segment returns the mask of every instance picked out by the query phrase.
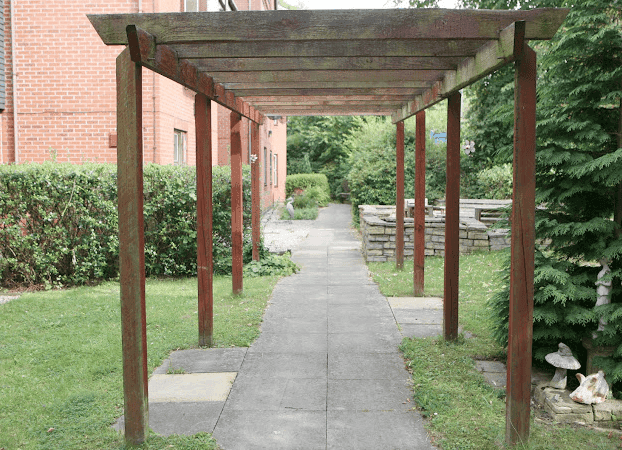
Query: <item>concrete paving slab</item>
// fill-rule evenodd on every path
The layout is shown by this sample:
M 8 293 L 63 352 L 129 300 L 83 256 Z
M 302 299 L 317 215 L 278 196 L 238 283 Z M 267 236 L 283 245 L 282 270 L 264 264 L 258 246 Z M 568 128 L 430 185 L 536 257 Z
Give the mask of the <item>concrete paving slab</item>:
M 365 314 L 369 313 L 385 315 L 393 317 L 392 311 L 386 302 L 380 302 L 376 300 L 362 303 L 335 303 L 327 304 L 328 312 L 328 317 L 338 317 L 344 315 L 350 315 L 354 316 L 358 314 Z
M 377 450 L 381 449 L 420 450 L 430 450 L 434 449 L 417 413 L 413 411 L 406 412 L 390 411 L 383 412 L 373 411 L 327 411 L 327 443 L 326 448 L 330 450 Z
M 329 354 L 328 361 L 328 378 L 332 380 L 339 379 L 391 379 L 399 381 L 408 380 L 409 376 L 402 358 L 399 354 L 385 353 L 351 353 L 349 354 Z
M 290 318 L 306 318 L 310 320 L 326 320 L 327 310 L 327 300 L 299 300 L 298 301 L 284 302 L 269 305 L 264 314 L 263 321 L 280 320 L 285 317 Z
M 238 372 L 227 372 L 225 373 L 202 373 L 180 374 L 154 374 L 149 381 L 149 399 L 150 403 L 166 402 L 186 402 L 225 401 Z
M 217 348 L 201 349 L 179 350 L 171 353 L 170 357 L 159 367 L 154 370 L 154 374 L 166 374 L 170 369 L 175 370 L 182 370 L 186 373 L 230 372 L 238 372 L 240 368 L 247 350 L 244 346 L 237 348 Z
M 392 353 L 399 354 L 398 348 L 402 340 L 402 336 L 396 329 L 395 333 L 328 333 L 328 353 L 333 354 L 366 353 Z
M 327 325 L 326 318 L 310 317 L 283 317 L 277 320 L 265 321 L 261 325 L 262 332 L 277 333 L 327 333 Z
M 406 323 L 404 324 L 399 324 L 399 327 L 403 336 L 405 337 L 420 338 L 434 337 L 442 335 L 442 325 L 432 325 L 410 324 Z
M 153 403 L 149 402 L 149 427 L 156 433 L 160 435 L 167 436 L 172 434 L 185 435 L 193 435 L 202 432 L 212 433 L 224 407 L 225 402 L 193 402 Z M 122 416 L 113 427 L 118 431 L 123 432 L 124 428 L 124 416 Z
M 391 316 L 381 315 L 368 314 L 368 315 L 332 317 L 328 316 L 328 333 L 336 333 L 340 332 L 345 333 L 357 333 L 362 330 L 366 330 L 371 333 L 381 333 L 391 327 L 396 327 L 394 319 Z
M 388 297 L 387 299 L 392 308 L 399 308 L 422 309 L 443 309 L 443 299 L 438 297 Z
M 393 308 L 395 319 L 399 324 L 410 324 L 433 325 L 441 325 L 443 322 L 443 311 L 441 310 L 418 309 L 400 308 Z
M 213 436 L 222 448 L 228 450 L 326 450 L 326 411 L 246 411 L 232 410 L 225 408 L 221 415 Z
M 325 379 L 327 375 L 327 353 L 267 353 L 251 352 L 247 354 L 237 379 L 243 379 L 255 377 L 264 378 L 276 377 L 277 378 L 321 378 Z
M 383 380 L 328 380 L 328 391 L 327 410 L 390 411 L 411 411 L 414 405 L 409 401 L 412 396 L 412 392 L 409 388 L 408 383 L 401 381 Z
M 250 378 L 236 381 L 229 395 L 226 408 L 234 410 L 255 410 L 259 411 L 280 410 L 305 410 L 326 411 L 326 397 L 327 385 L 325 379 L 286 379 L 274 378 Z
M 327 337 L 326 333 L 283 333 L 263 332 L 248 351 L 252 352 L 294 353 L 304 353 L 308 352 L 323 353 L 327 353 Z

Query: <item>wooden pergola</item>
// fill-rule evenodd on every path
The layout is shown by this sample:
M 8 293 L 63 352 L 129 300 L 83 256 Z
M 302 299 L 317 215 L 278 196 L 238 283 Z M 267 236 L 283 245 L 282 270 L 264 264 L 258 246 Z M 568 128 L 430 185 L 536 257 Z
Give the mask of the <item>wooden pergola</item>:
M 270 115 L 390 115 L 397 128 L 396 265 L 403 266 L 404 168 L 404 120 L 416 114 L 414 294 L 424 292 L 425 108 L 448 99 L 444 298 L 444 339 L 452 340 L 458 336 L 460 122 L 461 89 L 511 62 L 515 64 L 514 179 L 512 222 L 509 337 L 507 371 L 506 439 L 509 444 L 527 441 L 529 434 L 534 255 L 536 57 L 526 41 L 551 39 L 566 17 L 568 9 L 539 9 L 520 11 L 401 9 L 395 10 L 274 11 L 93 15 L 88 17 L 105 44 L 127 46 L 117 59 L 117 105 L 120 261 L 126 442 L 136 444 L 144 440 L 148 421 L 142 173 L 142 67 L 148 68 L 196 92 L 195 103 L 198 231 L 199 345 L 211 345 L 213 322 L 212 312 L 211 159 L 211 101 L 231 109 L 233 291 L 242 291 L 242 170 L 240 121 L 251 120 L 251 152 L 258 161 L 252 165 L 253 227 L 254 258 L 259 240 L 259 125 Z

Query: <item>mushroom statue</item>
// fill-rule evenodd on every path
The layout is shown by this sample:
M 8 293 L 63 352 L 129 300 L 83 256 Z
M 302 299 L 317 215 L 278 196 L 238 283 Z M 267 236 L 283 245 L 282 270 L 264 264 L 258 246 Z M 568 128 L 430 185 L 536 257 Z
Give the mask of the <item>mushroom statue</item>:
M 576 370 L 582 366 L 574 357 L 569 347 L 563 343 L 559 343 L 557 352 L 550 353 L 545 356 L 546 361 L 557 368 L 553 379 L 549 382 L 549 386 L 560 389 L 565 389 L 567 382 L 567 369 Z

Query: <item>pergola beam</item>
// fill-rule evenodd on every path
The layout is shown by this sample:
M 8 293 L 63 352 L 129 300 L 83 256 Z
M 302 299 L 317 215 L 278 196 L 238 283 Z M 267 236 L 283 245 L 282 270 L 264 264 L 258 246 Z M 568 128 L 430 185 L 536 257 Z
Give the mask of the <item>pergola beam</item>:
M 178 52 L 178 57 L 194 59 L 211 58 L 243 58 L 264 57 L 268 58 L 287 57 L 394 57 L 398 56 L 409 57 L 459 57 L 474 56 L 477 50 L 486 39 L 476 39 L 464 40 L 452 39 L 438 40 L 420 39 L 414 40 L 408 39 L 385 39 L 376 41 L 349 39 L 337 40 L 291 41 L 275 43 L 270 41 L 254 41 L 246 42 L 220 41 L 212 42 L 207 46 L 200 43 L 189 43 L 182 46 Z
M 565 17 L 567 10 L 548 8 L 514 11 L 423 9 L 373 10 L 358 10 L 355 14 L 347 10 L 312 11 L 308 10 L 284 11 L 239 11 L 233 14 L 176 13 L 88 15 L 89 19 L 106 45 L 128 45 L 125 26 L 132 24 L 158 37 L 158 44 L 174 44 L 219 41 L 250 42 L 265 41 L 275 41 L 279 44 L 284 41 L 320 41 L 343 40 L 345 29 L 349 39 L 364 40 L 418 39 L 425 40 L 447 40 L 498 39 L 498 32 L 518 20 L 528 20 L 526 39 L 550 39 Z
M 363 70 L 454 70 L 464 57 L 442 58 L 438 59 L 434 57 L 367 57 L 265 57 L 253 58 L 242 58 L 234 59 L 230 58 L 190 59 L 200 70 L 212 73 L 220 72 L 287 71 L 348 70 L 358 71 Z
M 489 42 L 482 47 L 474 57 L 465 59 L 455 71 L 447 71 L 442 80 L 435 82 L 433 86 L 410 102 L 399 111 L 395 112 L 392 116 L 393 122 L 398 122 L 414 115 L 418 112 L 431 106 L 467 86 L 513 61 L 517 58 L 515 42 L 522 42 L 525 37 L 526 24 L 523 20 L 511 24 L 500 32 L 498 40 Z
M 240 90 L 272 88 L 291 89 L 324 89 L 339 88 L 343 89 L 358 88 L 398 88 L 423 89 L 430 86 L 431 82 L 427 81 L 407 80 L 377 81 L 360 80 L 360 81 L 279 81 L 265 82 L 261 81 L 237 82 L 229 82 L 223 83 L 226 89 L 236 91 Z M 406 100 L 413 99 L 410 95 Z
M 213 78 L 202 72 L 193 64 L 186 60 L 180 60 L 173 49 L 166 45 L 156 45 L 156 38 L 147 32 L 133 25 L 128 25 L 126 29 L 128 44 L 132 61 L 180 84 L 187 88 L 204 95 L 210 99 L 236 112 L 254 122 L 261 123 L 264 118 L 251 106 L 238 102 L 234 93 L 226 89 L 222 85 L 215 83 Z

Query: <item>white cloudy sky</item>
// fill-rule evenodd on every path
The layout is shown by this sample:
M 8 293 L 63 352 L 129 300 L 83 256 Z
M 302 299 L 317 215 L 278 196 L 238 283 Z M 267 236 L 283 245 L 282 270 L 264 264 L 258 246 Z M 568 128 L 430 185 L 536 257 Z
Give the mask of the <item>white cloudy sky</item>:
M 304 5 L 304 9 L 370 9 L 393 8 L 395 3 L 394 0 L 291 0 L 287 2 L 296 5 L 300 4 Z M 440 0 L 439 5 L 443 8 L 454 8 L 456 1 L 454 0 Z

